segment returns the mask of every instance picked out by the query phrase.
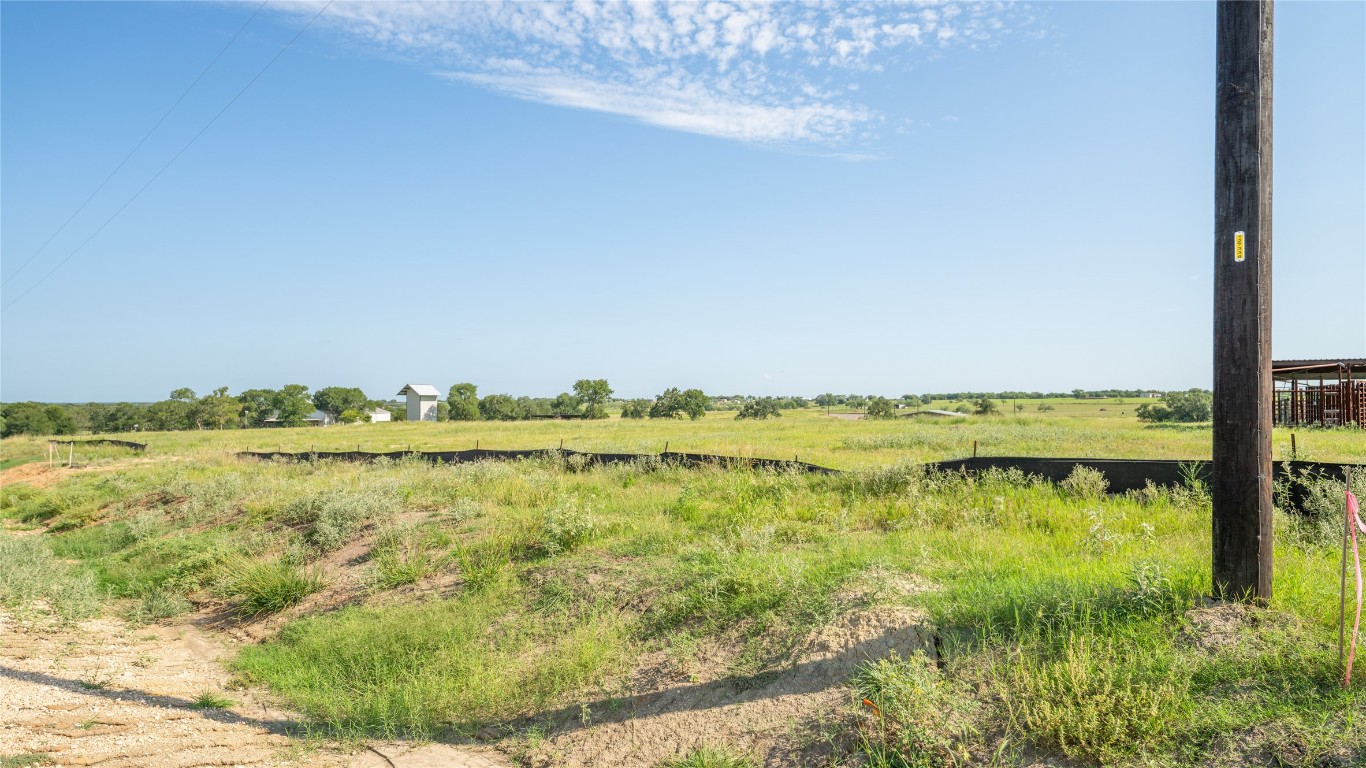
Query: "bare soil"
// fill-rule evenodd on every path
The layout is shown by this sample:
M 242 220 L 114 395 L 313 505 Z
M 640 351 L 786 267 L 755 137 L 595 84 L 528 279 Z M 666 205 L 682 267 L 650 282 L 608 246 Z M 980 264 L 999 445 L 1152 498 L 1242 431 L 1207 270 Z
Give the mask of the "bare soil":
M 654 766 L 708 744 L 749 753 L 758 763 L 769 766 L 803 766 L 824 764 L 846 749 L 835 736 L 850 729 L 839 727 L 850 710 L 850 690 L 843 685 L 861 662 L 895 653 L 905 657 L 919 651 L 934 657 L 933 636 L 922 615 L 907 608 L 885 607 L 850 614 L 810 636 L 796 664 L 780 671 L 745 677 L 730 676 L 734 649 L 715 644 L 700 649 L 686 664 L 662 651 L 644 660 L 625 695 L 547 714 L 534 725 L 545 737 L 525 743 L 525 759 L 533 766 L 576 768 L 591 766 Z
M 134 627 L 115 619 L 101 618 L 70 627 L 23 624 L 0 612 L 0 756 L 43 755 L 54 765 L 117 768 L 224 766 L 363 768 L 386 765 L 395 768 L 503 768 L 509 764 L 487 748 L 393 743 L 373 745 L 353 754 L 300 736 L 298 716 L 274 706 L 263 691 L 236 688 L 221 662 L 232 650 L 219 637 L 190 626 Z M 206 692 L 232 702 L 224 708 L 199 708 L 196 701 Z

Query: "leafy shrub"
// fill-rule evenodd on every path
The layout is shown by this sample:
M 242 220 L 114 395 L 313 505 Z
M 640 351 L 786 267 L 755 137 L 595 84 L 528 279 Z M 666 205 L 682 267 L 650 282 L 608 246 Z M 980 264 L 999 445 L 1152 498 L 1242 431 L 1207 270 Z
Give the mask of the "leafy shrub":
M 964 744 L 974 732 L 973 719 L 975 712 L 971 697 L 964 691 L 957 690 L 944 679 L 935 665 L 919 651 L 904 661 L 895 652 L 890 657 L 862 665 L 851 683 L 863 701 L 868 716 L 860 723 L 861 746 L 874 766 L 947 766 L 969 757 Z
M 1108 488 L 1108 481 L 1102 471 L 1082 465 L 1076 465 L 1072 471 L 1059 485 L 1063 493 L 1070 497 L 1082 499 L 1099 499 Z
M 537 547 L 547 555 L 554 556 L 571 550 L 593 538 L 597 531 L 598 523 L 589 510 L 580 510 L 574 502 L 566 502 L 545 513 L 541 520 Z
M 309 542 L 324 552 L 338 549 L 351 539 L 365 522 L 387 518 L 399 507 L 399 499 L 395 489 L 388 487 L 367 487 L 358 489 L 333 490 L 296 500 L 285 509 L 286 522 L 311 523 L 307 536 Z
M 634 399 L 625 402 L 622 407 L 621 418 L 626 419 L 643 419 L 647 417 L 654 401 L 647 399 Z

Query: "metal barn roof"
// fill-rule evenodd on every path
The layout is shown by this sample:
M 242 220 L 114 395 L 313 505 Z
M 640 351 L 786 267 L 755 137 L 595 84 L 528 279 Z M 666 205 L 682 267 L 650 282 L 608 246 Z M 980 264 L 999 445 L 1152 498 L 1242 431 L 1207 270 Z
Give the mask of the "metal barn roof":
M 426 384 L 407 384 L 396 394 L 400 395 L 415 394 L 421 397 L 440 397 L 440 393 L 434 386 Z

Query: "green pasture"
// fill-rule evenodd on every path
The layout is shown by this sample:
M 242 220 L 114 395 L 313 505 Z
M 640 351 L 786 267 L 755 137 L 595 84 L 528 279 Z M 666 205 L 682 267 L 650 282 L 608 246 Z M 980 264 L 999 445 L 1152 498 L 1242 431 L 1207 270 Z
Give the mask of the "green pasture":
M 1010 401 L 1000 405 L 1004 415 L 944 417 L 899 415 L 895 420 L 848 420 L 815 408 L 785 412 L 781 418 L 762 421 L 735 420 L 733 412 L 712 412 L 698 420 L 631 420 L 614 417 L 598 421 L 551 421 L 410 423 L 398 422 L 313 428 L 147 432 L 100 436 L 148 443 L 150 455 L 208 458 L 242 450 L 337 451 L 461 450 L 477 447 L 523 449 L 564 447 L 586 451 L 653 453 L 670 450 L 785 459 L 793 457 L 841 470 L 972 456 L 974 441 L 981 456 L 1011 456 L 1209 460 L 1212 433 L 1208 424 L 1147 424 L 1137 421 L 1133 411 L 1143 400 L 1131 398 L 1120 401 L 1076 400 L 1018 401 L 1025 408 L 1016 414 Z M 1299 459 L 1346 462 L 1366 459 L 1366 431 L 1296 429 Z M 0 460 L 15 457 L 46 458 L 45 439 L 17 437 L 0 441 Z M 1275 459 L 1290 459 L 1290 430 L 1277 429 L 1272 439 Z M 95 459 L 112 455 L 109 450 L 78 446 L 78 454 Z M 955 403 L 936 403 L 931 407 L 948 409 Z M 1055 408 L 1046 412 L 1036 410 L 1041 403 Z

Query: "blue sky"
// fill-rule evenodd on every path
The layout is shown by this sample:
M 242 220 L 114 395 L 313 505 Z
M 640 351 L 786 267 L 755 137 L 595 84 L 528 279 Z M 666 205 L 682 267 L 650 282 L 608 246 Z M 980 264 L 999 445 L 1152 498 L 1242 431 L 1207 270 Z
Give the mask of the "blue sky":
M 1214 7 L 1212 3 L 701 5 L 333 3 L 246 91 L 241 91 L 324 6 L 319 3 L 4 3 L 0 8 L 0 278 L 0 398 L 60 401 L 163 399 L 173 387 L 359 386 L 379 398 L 409 383 L 475 382 L 483 393 L 554 395 L 580 378 L 607 378 L 621 396 L 651 396 L 672 385 L 752 394 L 1208 386 L 1211 379 Z M 1366 3 L 1280 3 L 1276 7 L 1274 351 L 1277 358 L 1366 356 Z M 243 26 L 241 35 L 81 213 L 59 229 Z M 201 135 L 135 199 L 131 198 L 197 135 Z

